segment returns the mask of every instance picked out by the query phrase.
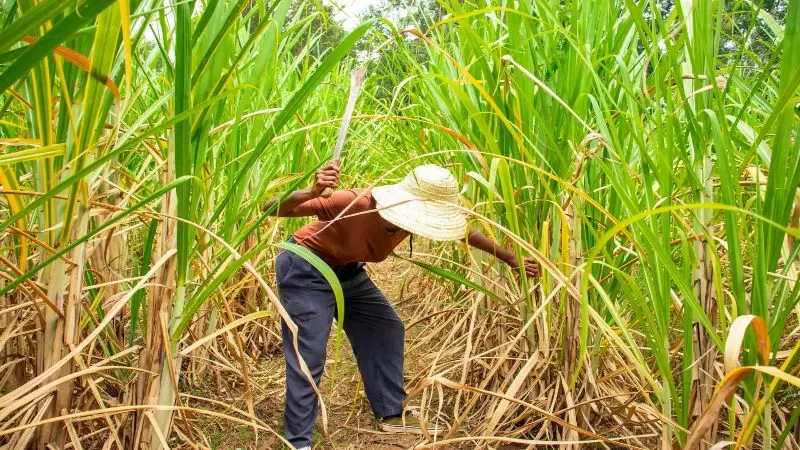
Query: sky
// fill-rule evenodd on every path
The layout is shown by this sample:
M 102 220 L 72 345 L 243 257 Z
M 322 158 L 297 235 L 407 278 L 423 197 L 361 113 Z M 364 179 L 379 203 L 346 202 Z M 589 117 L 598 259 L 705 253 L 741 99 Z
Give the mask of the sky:
M 338 5 L 341 9 L 336 17 L 343 22 L 343 28 L 346 30 L 351 30 L 360 23 L 358 16 L 367 9 L 370 5 L 379 3 L 379 0 L 325 0 L 326 3 Z

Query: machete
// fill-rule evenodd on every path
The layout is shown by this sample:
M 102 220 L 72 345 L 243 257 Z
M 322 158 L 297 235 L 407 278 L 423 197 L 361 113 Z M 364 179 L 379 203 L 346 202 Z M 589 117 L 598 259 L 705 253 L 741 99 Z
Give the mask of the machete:
M 365 79 L 365 69 L 362 67 L 358 67 L 351 70 L 350 89 L 349 96 L 342 122 L 340 126 L 334 152 L 330 162 L 338 166 L 341 162 L 341 156 L 348 130 L 352 117 L 356 102 Z M 333 191 L 329 186 L 321 194 L 322 198 L 327 198 L 331 196 Z

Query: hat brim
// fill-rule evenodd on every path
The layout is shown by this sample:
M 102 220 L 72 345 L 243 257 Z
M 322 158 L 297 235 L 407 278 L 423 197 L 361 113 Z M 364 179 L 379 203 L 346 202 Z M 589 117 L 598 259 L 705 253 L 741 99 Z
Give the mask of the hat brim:
M 376 202 L 378 213 L 387 221 L 413 234 L 419 235 L 436 241 L 451 241 L 466 238 L 466 216 L 457 205 L 449 202 L 441 201 L 426 200 L 412 194 L 399 185 L 388 185 L 372 188 L 372 195 Z

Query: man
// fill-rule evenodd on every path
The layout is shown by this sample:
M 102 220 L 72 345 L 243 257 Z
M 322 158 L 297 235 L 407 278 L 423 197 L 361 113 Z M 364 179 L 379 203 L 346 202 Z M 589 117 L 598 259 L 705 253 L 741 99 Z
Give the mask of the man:
M 317 220 L 295 232 L 291 240 L 315 253 L 331 267 L 341 284 L 345 298 L 344 329 L 353 349 L 369 403 L 383 432 L 422 432 L 417 410 L 404 413 L 402 404 L 405 399 L 403 383 L 404 325 L 392 307 L 364 270 L 364 262 L 382 262 L 408 236 L 418 235 L 440 241 L 463 239 L 471 246 L 493 255 L 513 268 L 517 267 L 516 256 L 476 231 L 467 233 L 466 217 L 459 206 L 458 183 L 448 170 L 434 165 L 417 166 L 400 184 L 377 187 L 371 190 L 357 189 L 336 192 L 327 199 L 320 196 L 328 188 L 337 188 L 339 180 L 339 167 L 330 165 L 316 173 L 312 188 L 293 192 L 273 210 L 273 214 L 282 217 L 317 216 Z M 336 307 L 333 292 L 324 277 L 307 261 L 291 252 L 282 251 L 276 259 L 276 275 L 281 302 L 298 327 L 299 350 L 315 381 L 319 385 L 326 358 L 326 347 Z M 284 322 L 282 330 L 286 367 L 286 399 L 284 415 L 286 439 L 299 449 L 310 449 L 312 431 L 318 410 L 316 393 L 301 369 L 292 344 L 292 336 Z M 525 259 L 525 270 L 528 276 L 537 276 L 538 266 L 533 260 Z M 280 199 L 275 197 L 264 206 L 271 209 Z M 442 430 L 429 429 L 430 434 Z

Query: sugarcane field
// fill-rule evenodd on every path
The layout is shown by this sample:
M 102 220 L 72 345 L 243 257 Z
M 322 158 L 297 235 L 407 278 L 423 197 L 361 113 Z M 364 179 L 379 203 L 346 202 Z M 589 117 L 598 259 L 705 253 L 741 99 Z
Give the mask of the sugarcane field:
M 515 449 L 800 450 L 800 0 L 0 0 L 0 450 L 285 450 L 511 450 Z

